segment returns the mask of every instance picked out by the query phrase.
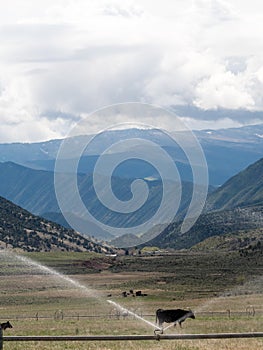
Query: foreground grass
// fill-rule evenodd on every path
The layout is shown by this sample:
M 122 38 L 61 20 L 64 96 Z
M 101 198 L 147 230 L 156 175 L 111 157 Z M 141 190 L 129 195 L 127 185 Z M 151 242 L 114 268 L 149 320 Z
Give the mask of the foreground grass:
M 5 335 L 87 335 L 108 334 L 112 335 L 127 334 L 153 334 L 153 330 L 142 322 L 130 317 L 118 319 L 114 317 L 88 318 L 73 319 L 68 310 L 68 314 L 65 312 L 66 317 L 62 320 L 49 319 L 29 320 L 22 319 L 12 320 L 13 329 L 6 331 Z M 146 348 L 155 350 L 160 349 L 174 349 L 178 350 L 203 349 L 236 349 L 240 350 L 245 349 L 257 350 L 263 347 L 263 339 L 258 339 L 238 339 L 216 340 L 192 340 L 178 341 L 174 340 L 148 341 L 138 341 L 78 342 L 7 342 L 3 345 L 5 349 L 53 349 L 106 349 L 110 350 L 121 349 L 129 349 L 142 350 Z M 173 327 L 167 330 L 166 333 L 200 333 L 241 332 L 261 331 L 263 321 L 262 314 L 254 317 L 245 316 L 239 317 L 213 316 L 202 316 L 202 314 L 197 314 L 196 320 L 187 320 L 184 324 L 183 329 Z M 148 316 L 147 319 L 153 322 L 153 318 Z M 250 296 L 250 300 L 253 300 L 253 296 Z
M 60 275 L 44 274 L 41 268 L 30 270 L 20 262 L 14 263 L 13 259 L 4 262 L 0 281 L 1 299 L 1 322 L 10 319 L 14 328 L 6 331 L 4 335 L 86 335 L 153 334 L 154 328 L 139 320 L 121 315 L 107 302 L 108 298 L 141 315 L 151 322 L 155 321 L 154 315 L 157 308 L 184 308 L 189 307 L 196 312 L 196 320 L 187 320 L 184 324 L 183 329 L 170 327 L 165 333 L 209 333 L 232 332 L 258 332 L 263 330 L 263 301 L 261 271 L 261 262 L 253 258 L 241 261 L 236 254 L 229 256 L 217 254 L 197 254 L 181 253 L 174 256 L 138 258 L 132 257 L 123 257 L 116 259 L 105 257 L 101 258 L 93 254 L 40 254 L 29 256 L 66 274 L 66 279 Z M 202 349 L 259 350 L 263 345 L 262 339 L 228 339 L 230 340 L 161 341 L 77 342 L 6 342 L 3 349 L 75 349 L 103 349 L 107 350 L 128 349 L 140 350 L 151 349 L 172 349 L 179 350 Z M 147 297 L 131 297 L 123 298 L 120 292 L 139 289 L 146 293 Z M 245 314 L 246 310 L 255 310 L 255 316 Z M 67 277 L 78 283 L 72 284 Z M 105 267 L 98 271 L 98 266 Z
M 27 349 L 31 350 L 35 349 L 44 350 L 48 350 L 52 349 L 61 350 L 67 349 L 74 350 L 88 350 L 86 349 L 95 350 L 125 350 L 129 349 L 134 350 L 143 350 L 147 349 L 156 350 L 164 349 L 169 350 L 224 350 L 249 350 L 247 349 L 256 350 L 262 349 L 263 342 L 259 340 L 244 339 L 242 340 L 230 340 L 219 340 L 185 341 L 180 341 L 164 340 L 159 342 L 157 341 L 146 341 L 136 342 L 132 341 L 118 342 L 88 342 L 73 342 L 69 343 L 61 342 L 30 342 L 17 344 L 5 342 L 4 349 L 11 350 L 18 350 Z

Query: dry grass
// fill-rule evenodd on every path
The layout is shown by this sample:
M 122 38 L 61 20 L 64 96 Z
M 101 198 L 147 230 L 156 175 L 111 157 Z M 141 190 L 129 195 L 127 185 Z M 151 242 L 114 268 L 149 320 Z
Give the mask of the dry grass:
M 79 288 L 57 276 L 34 274 L 6 274 L 0 278 L 1 302 L 1 321 L 11 320 L 14 328 L 5 331 L 5 335 L 97 335 L 108 334 L 112 335 L 129 334 L 153 334 L 154 329 L 145 323 L 131 317 L 125 317 L 116 318 L 116 311 L 107 301 L 107 294 L 112 293 L 111 299 L 127 308 L 145 316 L 147 320 L 154 322 L 154 313 L 157 308 L 183 308 L 190 307 L 196 311 L 196 320 L 188 320 L 184 323 L 183 329 L 170 327 L 165 333 L 209 333 L 232 332 L 263 332 L 263 294 L 257 293 L 245 294 L 246 284 L 241 285 L 242 294 L 238 293 L 238 285 L 226 296 L 205 297 L 201 294 L 193 298 L 183 298 L 179 299 L 170 298 L 177 287 L 176 283 L 168 289 L 166 283 L 152 284 L 144 282 L 153 278 L 162 281 L 161 276 L 169 276 L 168 272 L 128 272 L 112 273 L 107 271 L 96 274 L 88 274 L 74 275 L 72 278 L 88 288 Z M 232 350 L 257 350 L 263 347 L 263 338 L 247 339 L 177 341 L 173 340 L 151 341 L 75 342 L 8 342 L 4 343 L 4 349 L 23 349 L 34 350 L 54 349 L 61 350 L 67 349 L 134 350 L 143 350 L 147 349 L 156 350 L 164 349 L 169 350 L 211 350 L 227 349 Z M 134 285 L 139 286 L 142 280 L 143 292 L 148 293 L 147 297 L 135 298 L 131 297 L 123 298 L 120 292 Z M 256 312 L 254 317 L 243 313 L 252 305 Z M 187 284 L 183 286 L 186 290 L 192 287 Z M 227 310 L 231 310 L 230 318 Z M 97 317 L 82 317 L 88 315 Z M 237 312 L 244 312 L 239 316 Z M 215 312 L 212 315 L 206 312 Z

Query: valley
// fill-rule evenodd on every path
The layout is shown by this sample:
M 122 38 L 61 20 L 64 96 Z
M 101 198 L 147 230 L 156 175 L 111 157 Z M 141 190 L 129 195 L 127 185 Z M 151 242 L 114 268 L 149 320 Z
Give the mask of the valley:
M 155 311 L 159 308 L 191 308 L 196 314 L 196 320 L 186 320 L 182 329 L 175 327 L 167 329 L 166 333 L 188 334 L 222 332 L 252 332 L 260 331 L 263 320 L 262 297 L 262 259 L 258 259 L 253 255 L 248 258 L 235 253 L 195 253 L 179 251 L 170 255 L 156 256 L 138 256 L 104 257 L 100 254 L 82 253 L 23 253 L 22 257 L 38 262 L 32 271 L 28 271 L 27 262 L 16 258 L 11 251 L 8 259 L 4 259 L 0 251 L 1 265 L 5 264 L 5 271 L 1 270 L 0 287 L 2 291 L 1 319 L 9 319 L 13 326 L 13 330 L 8 330 L 4 335 L 44 335 L 153 334 L 153 327 L 133 317 L 122 314 L 106 300 L 111 300 L 121 306 L 138 314 L 150 322 L 155 322 Z M 228 340 L 171 341 L 142 341 L 125 343 L 121 342 L 96 342 L 92 343 L 78 342 L 26 342 L 27 349 L 56 347 L 56 349 L 84 349 L 90 346 L 95 349 L 124 349 L 131 348 L 141 350 L 146 346 L 156 350 L 165 345 L 169 349 L 211 349 L 220 349 L 224 346 L 231 350 L 242 350 L 249 346 L 253 350 L 260 348 L 263 339 Z M 55 275 L 44 273 L 41 266 L 47 266 L 63 274 Z M 13 349 L 14 344 L 18 348 L 24 344 L 5 342 L 5 349 Z M 129 290 L 140 291 L 147 296 L 133 297 Z M 81 289 L 67 280 L 67 276 L 81 284 Z M 123 291 L 127 291 L 129 296 L 123 297 Z
M 262 42 L 263 1 L 215 0 L 161 1 L 139 0 L 10 0 L 0 2 L 0 294 L 0 350 L 232 350 L 263 350 L 263 69 Z
M 181 225 L 192 196 L 193 185 L 185 180 L 182 184 L 182 196 L 176 220 L 168 225 L 164 224 L 155 226 L 139 238 L 125 235 L 114 241 L 124 249 L 116 249 L 107 241 L 113 239 L 106 231 L 103 236 L 97 236 L 90 223 L 72 213 L 74 219 L 81 223 L 82 232 L 72 230 L 60 212 L 54 189 L 54 175 L 52 171 L 33 169 L 10 162 L 0 163 L 0 218 L 1 306 L 1 318 L 12 322 L 13 328 L 4 334 L 21 335 L 87 335 L 152 334 L 155 327 L 155 313 L 158 308 L 191 308 L 196 316 L 196 320 L 187 320 L 182 329 L 167 326 L 166 334 L 249 332 L 261 332 L 263 319 L 262 298 L 263 254 L 263 210 L 262 179 L 263 163 L 261 159 L 233 177 L 217 189 L 210 186 L 205 208 L 192 228 L 187 233 L 181 234 Z M 261 338 L 240 341 L 236 339 L 228 340 L 169 341 L 164 347 L 177 350 L 208 349 L 220 350 L 223 346 L 230 350 L 259 349 L 263 343 Z M 78 180 L 85 204 L 99 215 L 100 219 L 117 226 L 126 223 L 127 217 L 108 215 L 95 198 L 91 174 L 79 173 Z M 162 188 L 160 179 L 146 178 L 150 191 L 150 202 L 128 222 L 138 224 L 146 215 L 151 216 L 160 201 Z M 90 344 L 91 348 L 113 350 L 131 348 L 141 350 L 148 346 L 155 350 L 160 348 L 159 344 L 142 341 L 130 344 L 113 341 Z M 130 200 L 130 185 L 134 179 L 126 177 L 124 172 L 121 177 L 113 176 L 112 183 L 115 193 L 120 200 Z M 50 347 L 58 349 L 84 349 L 88 345 L 83 342 L 73 343 L 62 341 L 57 343 L 27 342 L 27 349 L 45 349 Z M 6 342 L 5 349 L 12 349 L 13 344 Z M 20 349 L 23 344 L 16 343 L 16 348 Z M 104 176 L 100 174 L 100 182 L 104 182 Z M 149 174 L 142 168 L 142 174 Z

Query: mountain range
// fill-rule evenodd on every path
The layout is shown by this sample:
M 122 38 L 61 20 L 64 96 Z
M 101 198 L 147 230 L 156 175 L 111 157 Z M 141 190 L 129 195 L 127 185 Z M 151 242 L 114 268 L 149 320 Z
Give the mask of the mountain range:
M 121 236 L 119 240 L 107 232 L 96 232 L 96 228 L 79 213 L 73 211 L 69 214 L 81 223 L 82 233 L 87 237 L 93 235 L 97 238 L 114 242 L 118 246 L 132 245 L 132 243 L 139 245 L 147 240 L 147 245 L 156 245 L 162 248 L 188 249 L 205 240 L 246 231 L 251 232 L 261 228 L 263 223 L 262 214 L 263 210 L 263 159 L 258 159 L 262 156 L 263 124 L 235 129 L 213 130 L 201 131 L 197 133 L 200 142 L 206 151 L 207 157 L 215 155 L 215 159 L 220 161 L 216 168 L 222 167 L 220 178 L 223 178 L 222 174 L 234 171 L 235 166 L 255 159 L 217 188 L 211 188 L 207 200 L 204 211 L 192 228 L 185 234 L 181 233 L 181 220 L 191 200 L 193 186 L 190 181 L 183 182 L 182 199 L 176 220 L 167 226 L 164 218 L 162 224 L 145 233 L 141 237 Z M 68 225 L 59 209 L 54 188 L 54 159 L 61 140 L 38 144 L 26 144 L 23 150 L 21 144 L 9 145 L 9 151 L 4 154 L 7 145 L 0 145 L 2 157 L 17 159 L 21 155 L 20 163 L 33 164 L 45 168 L 44 164 L 49 164 L 51 170 L 33 169 L 9 161 L 0 163 L 0 195 L 33 213 L 28 215 L 36 214 L 61 224 L 67 227 Z M 131 184 L 135 177 L 136 165 L 140 167 L 141 174 L 148 186 L 150 195 L 148 203 L 139 211 L 129 217 L 107 211 L 96 198 L 92 182 L 92 176 L 90 172 L 79 171 L 78 176 L 79 189 L 84 203 L 101 221 L 116 227 L 138 224 L 153 214 L 160 203 L 162 184 L 157 174 L 153 173 L 151 168 L 134 163 L 134 175 L 130 166 L 115 173 L 112 179 L 112 187 L 115 195 L 121 200 L 129 200 L 131 196 Z M 167 140 L 162 140 L 161 146 L 169 150 L 170 154 L 176 153 Z M 107 135 L 107 143 L 120 136 L 117 130 Z M 142 130 L 129 129 L 129 134 L 139 136 Z M 147 130 L 147 137 L 152 138 L 159 136 L 156 132 Z M 86 154 L 81 158 L 83 162 L 92 156 L 94 163 L 97 156 Z M 19 214 L 23 223 L 18 227 L 23 227 L 29 220 Z M 99 174 L 99 180 L 103 186 L 105 179 L 105 174 Z M 26 227 L 19 231 L 22 235 L 30 229 Z M 178 153 L 181 164 L 184 164 L 183 157 Z M 30 146 L 35 151 L 30 155 Z M 208 166 L 212 164 L 217 162 L 208 161 Z M 48 249 L 44 244 L 41 249 Z M 8 231 L 8 225 L 3 228 Z M 46 222 L 42 217 L 41 222 Z M 42 232 L 39 228 L 36 232 Z
M 217 186 L 221 185 L 231 177 L 241 171 L 249 165 L 260 159 L 263 153 L 263 124 L 257 124 L 238 128 L 234 128 L 214 130 L 200 130 L 192 131 L 202 146 L 208 167 L 210 185 Z M 176 162 L 182 181 L 192 181 L 192 176 L 191 167 L 184 153 L 176 143 L 171 140 L 166 134 L 156 129 L 142 129 L 132 128 L 124 130 L 113 130 L 107 131 L 101 134 L 98 139 L 94 135 L 80 136 L 76 137 L 72 140 L 72 144 L 87 143 L 88 147 L 84 149 L 79 161 L 78 170 L 79 173 L 92 173 L 96 162 L 104 150 L 112 144 L 128 138 L 149 140 L 155 142 L 168 152 Z M 54 172 L 55 161 L 60 147 L 63 140 L 51 140 L 46 142 L 32 143 L 20 143 L 0 144 L 0 162 L 4 162 L 11 161 L 31 168 L 50 171 Z M 133 178 L 137 176 L 158 178 L 158 172 L 148 163 L 135 158 L 126 162 L 116 170 L 115 176 L 129 178 Z M 75 156 L 69 153 L 64 160 L 64 171 L 72 171 L 68 166 L 70 159 Z M 129 149 L 118 149 L 119 156 L 122 153 L 129 154 Z M 107 158 L 114 158 L 116 154 L 111 154 L 103 157 Z M 174 139 L 181 133 L 171 133 Z M 138 146 L 134 140 L 134 150 Z
M 261 159 L 227 181 L 224 185 L 210 193 L 206 201 L 205 213 L 201 215 L 195 225 L 186 234 L 182 235 L 180 231 L 181 225 L 180 220 L 172 223 L 166 227 L 163 225 L 155 228 L 150 232 L 145 233 L 143 237 L 138 238 L 129 236 L 121 236 L 118 240 L 109 235 L 105 237 L 96 237 L 110 240 L 117 246 L 134 245 L 139 245 L 144 241 L 148 241 L 147 244 L 152 245 L 156 245 L 163 248 L 171 247 L 179 249 L 188 248 L 209 237 L 227 234 L 244 230 L 252 230 L 262 227 L 263 221 L 262 207 L 263 203 L 263 182 L 262 178 L 263 170 L 263 159 Z M 22 202 L 24 206 L 31 206 L 31 211 L 46 210 L 51 207 L 57 210 L 50 212 L 42 213 L 42 216 L 53 221 L 58 222 L 66 227 L 70 228 L 60 212 L 58 208 L 53 187 L 53 174 L 49 172 L 34 170 L 9 162 L 0 164 L 0 192 L 6 191 L 4 196 L 11 195 L 14 202 Z M 118 190 L 127 191 L 127 183 L 124 181 Z M 191 187 L 189 183 L 188 191 L 184 190 L 186 198 L 191 195 Z M 84 221 L 82 225 L 90 228 L 90 224 Z M 84 234 L 97 235 L 92 232 L 81 232 Z M 183 208 L 187 207 L 187 201 L 182 208 L 183 214 Z M 108 217 L 109 223 L 112 217 Z M 82 176 L 86 179 L 86 174 Z M 144 212 L 140 215 L 144 216 Z
M 252 230 L 252 231 L 263 228 L 263 158 L 239 173 L 230 179 L 223 185 L 208 195 L 204 212 L 198 219 L 194 226 L 185 234 L 181 234 L 181 221 L 174 222 L 170 224 L 156 237 L 146 244 L 155 245 L 165 248 L 172 247 L 179 249 L 185 248 L 189 248 L 198 243 L 210 237 Z
M 52 220 L 69 228 L 70 227 L 61 213 L 56 196 L 54 184 L 54 173 L 50 171 L 32 169 L 10 162 L 0 163 L 0 195 L 36 215 L 41 215 L 47 219 Z M 159 206 L 162 199 L 162 182 L 159 180 L 149 180 L 145 179 L 149 190 L 149 196 L 141 209 L 126 215 L 109 210 L 99 201 L 93 187 L 93 180 L 91 174 L 78 174 L 79 191 L 86 207 L 97 219 L 109 225 L 116 227 L 131 227 L 139 223 L 142 223 L 153 215 Z M 98 227 L 86 219 L 85 215 L 74 206 L 74 202 L 69 201 L 69 210 L 67 213 L 71 215 L 72 220 L 78 221 L 79 232 L 104 240 L 109 240 L 115 238 L 110 233 Z M 111 182 L 115 195 L 121 200 L 125 201 L 131 199 L 131 184 L 133 179 L 113 177 Z M 182 196 L 178 212 L 182 212 L 188 207 L 191 199 L 192 187 L 192 183 L 188 182 L 182 182 Z M 101 175 L 99 179 L 101 183 L 103 193 L 107 190 L 105 178 Z M 166 205 L 170 205 L 171 201 L 175 198 L 172 192 L 168 195 L 172 197 L 166 201 Z M 165 223 L 165 215 L 163 220 Z

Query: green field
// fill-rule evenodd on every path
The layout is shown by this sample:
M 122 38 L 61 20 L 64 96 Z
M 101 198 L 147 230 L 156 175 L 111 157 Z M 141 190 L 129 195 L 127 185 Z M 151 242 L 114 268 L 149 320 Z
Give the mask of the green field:
M 130 315 L 123 314 L 106 300 L 111 300 L 136 313 L 151 322 L 155 322 L 155 311 L 159 308 L 191 308 L 196 314 L 196 320 L 189 319 L 185 321 L 182 329 L 171 327 L 165 333 L 175 333 L 256 332 L 262 332 L 263 328 L 262 257 L 254 255 L 244 257 L 237 253 L 222 252 L 218 253 L 177 252 L 172 255 L 156 256 L 133 256 L 111 257 L 85 253 L 32 253 L 17 257 L 12 254 L 0 254 L 1 264 L 1 323 L 9 319 L 13 325 L 13 329 L 6 330 L 5 335 L 88 335 L 153 334 L 154 327 Z M 148 349 L 258 349 L 263 346 L 263 338 L 253 339 L 212 340 L 160 341 L 92 342 L 6 342 L 3 349 L 133 349 L 137 350 Z M 122 291 L 139 290 L 148 295 L 141 297 L 122 297 Z M 54 270 L 49 270 L 23 259 L 24 257 L 32 259 Z

